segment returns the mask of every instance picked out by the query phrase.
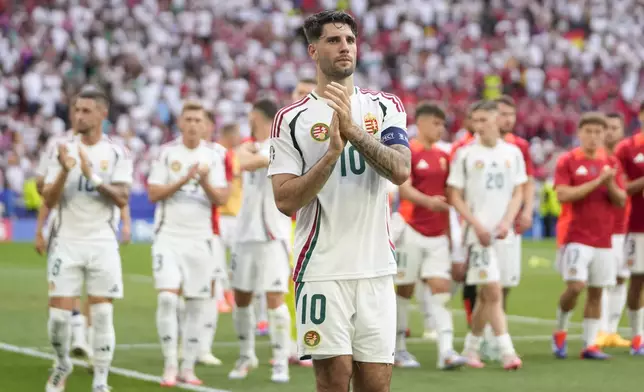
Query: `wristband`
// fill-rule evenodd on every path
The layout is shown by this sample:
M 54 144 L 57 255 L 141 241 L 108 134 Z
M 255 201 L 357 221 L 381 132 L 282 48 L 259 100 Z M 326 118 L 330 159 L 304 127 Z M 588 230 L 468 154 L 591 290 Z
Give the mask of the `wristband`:
M 93 188 L 97 188 L 104 183 L 103 182 L 103 181 L 99 175 L 94 173 L 89 180 L 89 182 L 95 187 Z

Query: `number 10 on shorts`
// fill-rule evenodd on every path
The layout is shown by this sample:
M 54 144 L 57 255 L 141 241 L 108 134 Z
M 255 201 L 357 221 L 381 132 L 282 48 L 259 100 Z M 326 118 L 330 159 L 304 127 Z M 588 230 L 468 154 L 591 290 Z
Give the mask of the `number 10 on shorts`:
M 310 296 L 306 293 L 301 300 L 301 324 L 303 325 L 307 324 L 307 318 L 315 325 L 319 325 L 325 321 L 326 315 L 326 297 L 321 294 L 315 294 Z

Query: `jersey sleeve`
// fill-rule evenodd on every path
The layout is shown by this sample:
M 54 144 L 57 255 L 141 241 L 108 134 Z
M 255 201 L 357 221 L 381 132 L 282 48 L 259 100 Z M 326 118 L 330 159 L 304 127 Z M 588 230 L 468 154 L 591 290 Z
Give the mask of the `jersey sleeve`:
M 519 150 L 516 155 L 515 159 L 517 164 L 515 165 L 514 182 L 515 187 L 523 184 L 527 182 L 528 180 L 527 165 L 526 167 L 525 155 Z
M 58 153 L 55 149 L 52 157 L 46 161 L 48 162 L 45 172 L 46 173 L 45 184 L 52 184 L 55 180 L 61 171 L 62 167 L 58 159 Z
M 224 188 L 228 186 L 228 182 L 226 177 L 225 160 L 225 156 L 222 156 L 219 152 L 214 152 L 213 165 L 212 165 L 208 175 L 209 176 L 208 181 L 210 185 L 216 188 Z
M 449 174 L 447 181 L 447 185 L 454 188 L 459 189 L 465 189 L 465 174 L 466 170 L 465 161 L 465 156 L 464 149 L 459 149 L 455 156 L 450 165 Z
M 409 146 L 409 142 L 407 132 L 407 115 L 403 105 L 399 98 L 391 94 L 381 92 L 379 95 L 381 95 L 380 101 L 383 112 L 383 117 L 381 137 L 381 142 L 386 145 L 400 144 Z
M 159 185 L 164 185 L 167 183 L 169 176 L 169 171 L 168 162 L 167 151 L 161 150 L 158 156 L 152 161 L 150 173 L 148 179 L 148 184 Z
M 556 165 L 554 181 L 554 186 L 555 188 L 560 185 L 564 185 L 568 186 L 572 184 L 572 180 L 569 168 L 569 158 L 568 154 L 565 154 L 559 158 Z
M 111 183 L 117 183 L 131 185 L 133 181 L 133 163 L 132 156 L 127 149 L 124 148 L 118 152 L 118 158 L 115 164 L 115 168 L 112 176 Z
M 617 158 L 612 158 L 612 166 L 616 169 L 616 173 L 615 178 L 616 183 L 620 189 L 625 189 L 626 187 L 626 180 L 625 178 L 626 176 L 622 166 L 620 162 Z
M 37 167 L 35 171 L 36 176 L 44 177 L 47 174 L 47 170 L 50 164 L 50 161 L 56 157 L 56 145 L 53 143 L 49 143 L 46 147 L 45 151 L 41 155 Z
M 628 148 L 627 140 L 624 140 L 618 144 L 615 150 L 615 157 L 619 164 L 620 164 L 621 168 L 626 176 L 628 177 Z
M 272 126 L 270 143 L 268 156 L 269 160 L 268 177 L 279 174 L 284 174 L 303 175 L 304 161 L 300 151 L 296 147 L 296 141 L 293 140 L 285 119 L 281 110 L 276 116 Z

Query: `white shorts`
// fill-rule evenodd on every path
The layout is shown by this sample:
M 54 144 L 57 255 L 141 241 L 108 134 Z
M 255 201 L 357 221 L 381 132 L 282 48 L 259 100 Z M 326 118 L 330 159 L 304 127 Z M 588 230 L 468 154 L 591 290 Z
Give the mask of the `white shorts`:
M 614 234 L 612 237 L 612 250 L 614 255 L 616 276 L 620 278 L 627 279 L 630 277 L 630 271 L 628 265 L 626 261 L 626 253 L 627 249 L 625 248 L 626 242 L 626 235 L 622 234 Z
M 49 297 L 81 297 L 84 282 L 88 296 L 112 298 L 117 299 L 123 297 L 123 284 L 119 244 L 115 241 L 90 242 L 61 239 L 54 239 L 51 244 L 48 255 L 48 273 Z
M 644 275 L 644 233 L 629 233 L 626 237 L 626 259 L 627 265 L 630 271 L 631 275 Z
M 201 240 L 163 236 L 157 237 L 152 246 L 152 265 L 156 290 L 173 290 L 182 289 L 185 298 L 208 298 L 211 294 L 211 283 L 213 279 L 224 276 L 223 260 L 217 251 L 214 239 Z
M 235 289 L 245 292 L 276 292 L 287 293 L 290 278 L 289 249 L 285 241 L 275 240 L 267 242 L 257 242 L 237 243 L 232 253 L 231 266 L 232 273 L 231 286 Z
M 219 215 L 219 222 L 220 236 L 225 249 L 231 249 L 235 242 L 237 221 L 237 217 L 228 215 Z
M 501 286 L 505 288 L 516 287 L 520 281 L 521 265 L 520 261 L 516 257 L 516 236 L 512 235 L 504 240 L 498 240 L 488 247 L 483 247 L 477 243 L 468 247 L 466 285 L 475 285 L 499 282 Z
M 344 355 L 352 355 L 355 361 L 361 362 L 393 364 L 394 358 L 396 331 L 396 297 L 393 276 L 384 276 L 366 279 L 334 281 L 296 282 L 296 317 L 299 353 L 302 358 L 310 356 L 315 360 Z
M 449 248 L 449 240 L 446 235 L 435 237 L 428 237 L 419 233 L 410 226 L 406 226 L 399 240 L 400 245 L 397 249 L 398 272 L 395 281 L 397 285 L 404 285 L 416 283 L 420 279 L 434 278 L 451 279 L 451 264 Z
M 615 285 L 616 275 L 614 256 L 614 251 L 610 248 L 597 248 L 577 243 L 569 243 L 562 248 L 559 260 L 559 268 L 565 282 L 578 281 L 585 282 L 590 287 L 607 287 Z

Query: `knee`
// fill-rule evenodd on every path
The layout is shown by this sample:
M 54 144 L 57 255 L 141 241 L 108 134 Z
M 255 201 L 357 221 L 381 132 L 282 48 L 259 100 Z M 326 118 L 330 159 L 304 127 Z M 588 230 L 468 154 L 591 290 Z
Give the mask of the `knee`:
M 320 359 L 313 358 L 314 367 L 316 379 L 316 390 L 319 392 L 348 392 L 351 379 L 353 372 L 351 357 L 344 356 Z
M 163 291 L 158 293 L 158 309 L 161 311 L 176 311 L 178 306 L 178 295 L 171 292 Z
M 602 295 L 602 291 L 604 291 L 600 288 L 592 288 L 592 287 L 588 289 L 587 296 L 587 303 L 593 305 L 597 305 L 598 307 L 601 303 Z
M 576 281 L 574 282 L 568 282 L 566 291 L 571 295 L 577 296 L 583 291 L 585 287 L 585 283 Z
M 403 298 L 407 299 L 411 299 L 412 296 L 414 292 L 414 286 L 413 284 L 409 285 L 408 284 L 404 285 L 398 285 L 396 289 L 397 295 Z
M 483 288 L 479 296 L 481 302 L 487 304 L 500 304 L 502 300 L 503 295 L 502 290 L 497 284 L 493 284 Z
M 110 303 L 100 303 L 91 305 L 90 309 L 91 317 L 93 321 L 93 328 L 97 331 L 111 328 L 113 324 L 113 305 Z
M 268 309 L 275 309 L 281 306 L 284 302 L 284 294 L 282 293 L 268 292 L 270 293 L 266 293 L 267 305 Z

